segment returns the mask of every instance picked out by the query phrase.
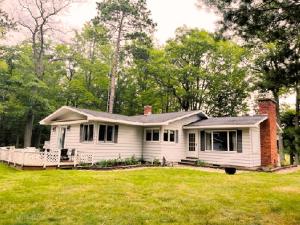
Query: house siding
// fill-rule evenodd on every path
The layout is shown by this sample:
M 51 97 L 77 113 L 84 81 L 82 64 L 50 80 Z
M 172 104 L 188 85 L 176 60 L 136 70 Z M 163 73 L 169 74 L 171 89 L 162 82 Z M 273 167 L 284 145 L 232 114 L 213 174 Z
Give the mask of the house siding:
M 143 129 L 143 135 L 142 139 L 143 143 L 143 151 L 142 156 L 143 154 L 143 159 L 150 162 L 156 159 L 161 160 L 161 151 L 162 135 L 162 131 L 161 127 L 157 127 L 148 127 Z M 159 129 L 160 131 L 160 140 L 158 141 L 146 141 L 145 138 L 145 133 L 147 129 Z
M 187 141 L 187 134 L 189 130 L 184 130 L 183 126 L 192 122 L 199 120 L 199 116 L 196 115 L 173 122 L 168 125 L 151 127 L 143 127 L 119 124 L 118 137 L 118 143 L 98 143 L 98 130 L 99 126 L 98 122 L 90 122 L 90 124 L 94 124 L 94 140 L 91 142 L 80 142 L 80 124 L 76 124 L 70 125 L 70 129 L 66 130 L 65 148 L 71 149 L 75 149 L 78 151 L 93 154 L 95 162 L 105 159 L 128 158 L 134 156 L 137 158 L 142 158 L 147 161 L 152 161 L 155 159 L 162 161 L 163 157 L 168 161 L 178 162 L 188 156 Z M 243 149 L 242 153 L 232 152 L 204 151 L 200 151 L 200 129 L 195 130 L 199 140 L 197 147 L 197 157 L 201 160 L 210 164 L 227 165 L 250 167 L 256 167 L 261 165 L 260 128 L 242 128 L 242 143 Z M 145 141 L 145 130 L 151 128 L 160 128 L 160 141 L 156 142 L 152 141 Z M 55 130 L 52 125 L 50 137 L 50 149 L 58 149 L 58 138 L 61 126 L 56 126 Z M 170 130 L 178 130 L 178 143 L 168 142 L 163 141 L 163 132 L 165 129 Z
M 240 166 L 247 167 L 251 167 L 260 166 L 260 162 L 259 135 L 259 130 L 256 128 L 247 128 L 242 130 L 242 153 L 235 152 L 231 152 L 209 151 L 199 151 L 199 159 L 209 164 L 226 165 Z
M 161 158 L 165 157 L 166 161 L 178 162 L 182 159 L 186 157 L 187 145 L 187 133 L 184 129 L 183 131 L 183 126 L 196 121 L 199 120 L 199 116 L 195 115 L 190 117 L 170 123 L 169 125 L 163 126 L 163 130 L 178 130 L 178 143 L 168 142 L 164 142 L 162 138 L 161 149 Z
M 66 133 L 65 144 L 65 148 L 71 149 L 75 149 L 78 151 L 88 153 L 93 153 L 94 157 L 94 161 L 99 161 L 105 159 L 115 159 L 119 157 L 124 158 L 128 158 L 134 155 L 137 159 L 142 157 L 142 128 L 133 126 L 119 125 L 118 136 L 118 143 L 98 143 L 98 124 L 94 124 L 94 138 L 92 142 L 80 142 L 80 124 L 71 125 L 69 130 Z M 50 142 L 50 148 L 55 148 L 58 146 L 53 143 L 57 143 L 57 135 L 51 135 Z

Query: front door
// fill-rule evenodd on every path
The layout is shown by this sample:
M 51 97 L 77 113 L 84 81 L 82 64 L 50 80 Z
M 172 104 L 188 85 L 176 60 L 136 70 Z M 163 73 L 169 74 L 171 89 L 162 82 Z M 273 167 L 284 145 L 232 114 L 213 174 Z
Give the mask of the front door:
M 58 144 L 59 149 L 64 149 L 65 147 L 65 141 L 66 131 L 66 127 L 61 127 L 60 130 Z
M 187 157 L 193 157 L 198 158 L 198 141 L 197 132 L 195 131 L 189 131 L 187 137 L 188 141 L 187 139 Z

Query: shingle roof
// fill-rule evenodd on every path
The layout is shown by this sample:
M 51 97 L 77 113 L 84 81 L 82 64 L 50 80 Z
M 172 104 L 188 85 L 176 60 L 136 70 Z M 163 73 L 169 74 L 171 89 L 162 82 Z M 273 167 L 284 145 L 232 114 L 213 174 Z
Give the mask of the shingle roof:
M 237 126 L 254 126 L 258 124 L 268 118 L 266 115 L 257 115 L 253 116 L 249 116 L 231 117 L 218 117 L 210 118 L 194 122 L 187 125 L 184 127 L 191 127 L 189 128 L 196 127 L 205 127 L 207 128 L 212 127 L 216 127 L 221 126 L 219 127 L 226 126 L 230 127 Z
M 95 117 L 111 119 L 116 120 L 121 120 L 123 121 L 141 123 L 146 125 L 148 124 L 163 123 L 174 120 L 191 115 L 199 114 L 202 117 L 206 117 L 204 114 L 199 111 L 185 111 L 166 113 L 157 114 L 145 115 L 128 116 L 117 114 L 113 114 L 99 111 L 69 107 L 80 112 L 91 115 Z

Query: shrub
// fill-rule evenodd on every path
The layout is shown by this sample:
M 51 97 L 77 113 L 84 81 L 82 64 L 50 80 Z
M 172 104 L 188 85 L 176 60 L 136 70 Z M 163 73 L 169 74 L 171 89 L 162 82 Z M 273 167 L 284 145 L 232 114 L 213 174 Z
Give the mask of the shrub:
M 79 165 L 79 166 L 86 167 L 87 167 L 91 166 L 91 163 L 85 163 L 81 162 Z
M 159 166 L 161 164 L 159 160 L 160 159 L 154 159 L 153 161 L 153 165 Z
M 104 168 L 108 167 L 111 167 L 127 165 L 136 165 L 140 163 L 140 161 L 135 158 L 135 156 L 130 157 L 132 158 L 121 159 L 120 157 L 116 159 L 103 160 L 99 161 L 95 164 L 98 167 Z
M 201 160 L 198 160 L 195 162 L 196 166 L 203 167 L 201 166 L 206 166 L 206 163 L 205 162 Z

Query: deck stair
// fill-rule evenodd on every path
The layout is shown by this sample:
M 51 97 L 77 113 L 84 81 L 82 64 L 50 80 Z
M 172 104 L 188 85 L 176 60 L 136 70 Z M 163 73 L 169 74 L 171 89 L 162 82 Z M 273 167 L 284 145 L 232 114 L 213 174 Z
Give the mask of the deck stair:
M 182 160 L 177 164 L 184 165 L 195 166 L 196 165 L 196 161 L 199 159 L 197 158 L 188 157 L 184 159 L 180 159 Z

